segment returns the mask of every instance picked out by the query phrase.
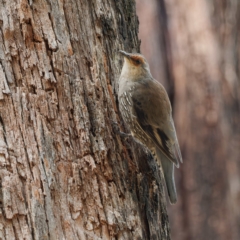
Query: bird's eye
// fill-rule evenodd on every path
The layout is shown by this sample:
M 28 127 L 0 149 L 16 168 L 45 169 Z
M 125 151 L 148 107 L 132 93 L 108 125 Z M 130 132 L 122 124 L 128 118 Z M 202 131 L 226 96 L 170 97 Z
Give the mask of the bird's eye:
M 134 61 L 138 64 L 140 64 L 142 62 L 139 60 Z

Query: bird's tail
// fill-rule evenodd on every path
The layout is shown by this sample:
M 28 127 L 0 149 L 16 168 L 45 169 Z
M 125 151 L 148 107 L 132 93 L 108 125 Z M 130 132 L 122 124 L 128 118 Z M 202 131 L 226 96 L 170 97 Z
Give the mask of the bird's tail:
M 177 194 L 175 185 L 174 174 L 174 166 L 173 162 L 168 159 L 159 149 L 156 149 L 156 155 L 157 159 L 161 164 L 164 176 L 167 189 L 169 198 L 171 204 L 175 204 L 177 201 Z

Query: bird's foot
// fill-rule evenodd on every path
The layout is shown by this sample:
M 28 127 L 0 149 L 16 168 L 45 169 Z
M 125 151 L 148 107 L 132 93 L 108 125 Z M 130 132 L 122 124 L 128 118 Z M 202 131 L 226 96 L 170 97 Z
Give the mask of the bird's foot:
M 126 140 L 130 140 L 128 139 L 133 138 L 131 134 L 122 132 L 119 127 L 117 122 L 112 121 L 112 128 L 115 134 L 119 135 L 124 142 L 128 149 L 130 149 L 131 146 L 130 145 L 128 141 Z
M 127 133 L 121 132 L 120 130 L 119 134 L 121 137 L 122 138 L 126 140 L 129 140 L 127 139 L 132 138 L 132 135 Z

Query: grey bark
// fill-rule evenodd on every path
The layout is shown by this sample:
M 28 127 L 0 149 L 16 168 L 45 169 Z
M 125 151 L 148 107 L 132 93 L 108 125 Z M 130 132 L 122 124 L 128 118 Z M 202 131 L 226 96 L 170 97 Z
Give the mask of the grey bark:
M 0 239 L 164 239 L 170 239 L 168 218 L 166 211 L 162 177 L 150 155 L 133 141 L 129 140 L 130 149 L 127 148 L 124 140 L 114 132 L 112 122 L 117 122 L 121 130 L 124 131 L 116 100 L 117 82 L 123 61 L 116 51 L 123 49 L 130 51 L 138 51 L 140 43 L 137 36 L 138 26 L 134 2 L 129 0 L 115 1 L 61 0 L 8 1 L 0 0 L 0 7 L 0 141 Z

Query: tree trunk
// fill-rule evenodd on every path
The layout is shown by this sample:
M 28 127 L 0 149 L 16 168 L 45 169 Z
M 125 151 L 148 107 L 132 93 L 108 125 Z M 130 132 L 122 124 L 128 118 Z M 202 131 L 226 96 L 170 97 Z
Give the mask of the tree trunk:
M 138 0 L 139 20 L 146 19 L 145 11 L 150 18 L 147 30 L 148 34 L 144 34 L 146 28 L 140 24 L 140 34 L 143 44 L 142 52 L 154 59 L 161 57 L 154 77 L 159 79 L 173 95 L 174 118 L 183 156 L 183 164 L 176 173 L 176 180 L 179 199 L 178 203 L 170 208 L 170 221 L 173 232 L 173 239 L 182 240 L 201 240 L 205 239 L 218 240 L 233 240 L 240 239 L 240 166 L 239 162 L 240 154 L 240 80 L 239 64 L 240 4 L 238 0 L 204 0 L 168 0 L 152 1 L 150 5 L 147 0 Z M 149 54 L 154 39 L 158 39 L 159 46 L 153 54 Z M 149 12 L 151 4 L 155 4 Z M 157 49 L 165 49 L 166 53 Z M 162 27 L 151 27 L 157 25 Z
M 116 132 L 116 124 L 124 132 L 124 127 L 118 111 L 116 94 L 118 86 L 117 82 L 123 62 L 117 50 L 139 51 L 139 41 L 137 36 L 138 26 L 134 2 L 130 0 L 112 1 L 80 0 L 76 1 L 70 0 L 61 1 L 49 0 L 17 0 L 10 1 L 0 0 L 0 28 L 0 167 L 1 182 L 0 189 L 0 239 L 69 239 L 169 239 L 169 226 L 162 183 L 162 178 L 152 158 L 143 148 L 130 139 L 127 144 Z

